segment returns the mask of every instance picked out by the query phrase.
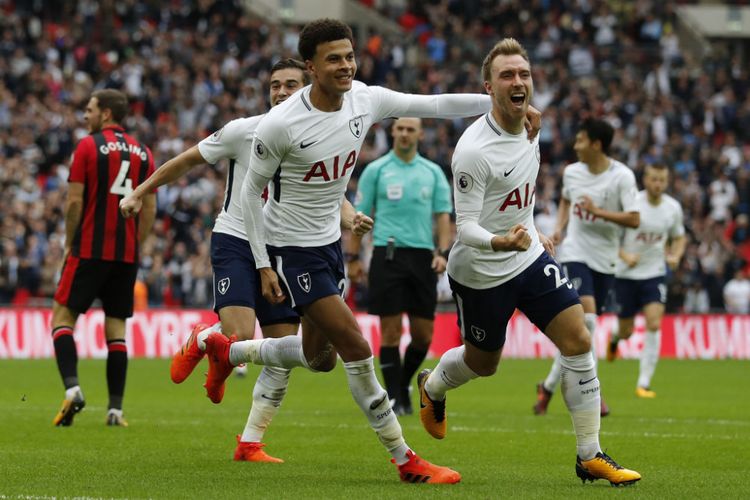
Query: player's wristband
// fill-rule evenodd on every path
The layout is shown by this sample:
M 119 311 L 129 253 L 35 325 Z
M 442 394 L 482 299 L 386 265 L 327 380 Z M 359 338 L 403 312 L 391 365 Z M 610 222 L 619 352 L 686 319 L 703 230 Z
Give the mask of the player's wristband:
M 357 254 L 349 253 L 345 253 L 344 256 L 346 262 L 349 263 L 360 260 L 359 259 L 359 255 Z
M 435 252 L 435 256 L 440 256 L 444 258 L 446 260 L 448 260 L 449 255 L 450 251 L 450 248 L 442 250 L 436 249 Z

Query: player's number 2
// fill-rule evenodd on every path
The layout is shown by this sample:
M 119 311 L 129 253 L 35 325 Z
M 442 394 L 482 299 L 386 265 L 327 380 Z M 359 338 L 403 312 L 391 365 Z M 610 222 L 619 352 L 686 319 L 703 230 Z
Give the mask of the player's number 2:
M 547 277 L 554 275 L 555 283 L 555 287 L 558 288 L 565 284 L 568 288 L 572 288 L 572 285 L 565 276 L 561 276 L 560 269 L 556 266 L 552 264 L 545 265 L 544 272 Z
M 130 160 L 123 160 L 119 171 L 115 179 L 110 188 L 110 193 L 118 195 L 127 196 L 131 194 L 133 190 L 132 185 L 132 180 L 128 176 L 130 164 Z

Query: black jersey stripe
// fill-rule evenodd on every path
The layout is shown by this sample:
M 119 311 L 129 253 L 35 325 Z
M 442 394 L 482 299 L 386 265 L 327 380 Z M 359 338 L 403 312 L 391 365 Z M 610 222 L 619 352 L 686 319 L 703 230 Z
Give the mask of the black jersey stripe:
M 120 261 L 123 259 L 125 251 L 126 229 L 126 221 L 118 209 L 115 214 L 116 220 L 116 228 L 115 232 L 116 236 L 115 247 L 115 260 Z M 134 167 L 130 162 L 130 155 L 129 146 L 122 133 L 120 132 L 115 132 L 116 141 L 122 145 L 122 149 L 120 152 L 120 165 L 117 171 L 121 168 L 123 163 L 127 161 L 129 165 L 127 174 L 123 182 L 130 178 L 130 169 Z
M 106 219 L 106 214 L 107 206 L 106 201 L 110 184 L 109 175 L 109 154 L 104 154 L 101 152 L 102 148 L 107 149 L 107 142 L 103 132 L 94 135 L 94 139 L 96 147 L 97 161 L 97 186 L 94 210 L 95 210 L 91 254 L 91 258 L 96 259 L 102 259 Z

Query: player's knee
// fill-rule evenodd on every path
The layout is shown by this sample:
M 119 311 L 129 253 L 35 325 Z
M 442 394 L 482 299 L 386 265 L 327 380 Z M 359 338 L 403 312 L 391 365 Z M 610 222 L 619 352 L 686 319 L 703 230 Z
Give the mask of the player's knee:
M 583 354 L 591 350 L 591 335 L 585 327 L 576 330 L 563 341 L 559 348 L 562 354 L 568 356 Z

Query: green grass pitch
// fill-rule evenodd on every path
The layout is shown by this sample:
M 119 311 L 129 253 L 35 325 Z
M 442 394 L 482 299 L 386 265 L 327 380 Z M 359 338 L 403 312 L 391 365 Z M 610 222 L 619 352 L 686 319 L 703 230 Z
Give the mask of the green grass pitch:
M 65 497 L 92 498 L 318 498 L 377 499 L 406 498 L 747 498 L 750 455 L 750 400 L 746 394 L 750 379 L 748 361 L 661 361 L 654 381 L 657 400 L 640 400 L 634 397 L 637 361 L 600 362 L 603 393 L 613 413 L 602 421 L 601 446 L 623 465 L 640 471 L 644 479 L 629 488 L 613 488 L 603 481 L 582 485 L 574 473 L 575 443 L 570 420 L 559 394 L 554 395 L 548 416 L 535 417 L 530 410 L 534 400 L 534 384 L 546 374 L 550 361 L 503 360 L 497 374 L 448 393 L 449 430 L 446 439 L 436 442 L 422 428 L 416 415 L 400 419 L 408 443 L 424 458 L 459 470 L 463 477 L 459 485 L 414 485 L 400 483 L 395 467 L 349 395 L 341 363 L 331 374 L 315 374 L 295 369 L 282 409 L 266 434 L 267 452 L 286 460 L 285 464 L 233 463 L 234 438 L 244 426 L 258 367 L 252 367 L 246 379 L 231 377 L 223 404 L 211 405 L 202 388 L 205 360 L 185 383 L 178 386 L 169 382 L 168 360 L 131 360 L 125 399 L 125 412 L 130 428 L 109 428 L 104 425 L 106 406 L 105 361 L 82 360 L 78 370 L 88 405 L 70 428 L 55 428 L 50 424 L 64 394 L 53 360 L 2 360 L 0 368 L 0 498 Z

